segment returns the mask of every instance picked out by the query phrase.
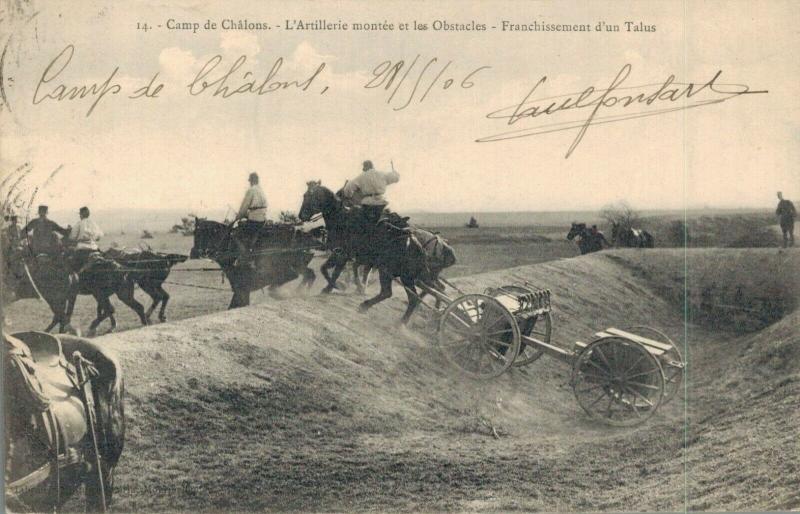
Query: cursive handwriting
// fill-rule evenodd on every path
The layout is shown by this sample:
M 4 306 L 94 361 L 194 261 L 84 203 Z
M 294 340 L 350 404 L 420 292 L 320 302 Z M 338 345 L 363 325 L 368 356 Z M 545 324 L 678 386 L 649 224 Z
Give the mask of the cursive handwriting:
M 61 82 L 49 91 L 45 91 L 45 87 L 57 78 L 67 67 L 71 61 L 75 51 L 74 46 L 70 44 L 55 57 L 45 69 L 36 87 L 33 97 L 33 104 L 37 105 L 48 99 L 56 101 L 82 99 L 88 96 L 94 97 L 94 100 L 87 112 L 86 117 L 90 116 L 98 104 L 107 94 L 116 95 L 122 90 L 121 85 L 113 81 L 120 68 L 116 67 L 104 82 L 69 87 Z
M 671 75 L 662 83 L 622 87 L 631 72 L 632 65 L 625 64 L 607 89 L 596 89 L 592 85 L 581 92 L 540 98 L 531 98 L 537 89 L 547 81 L 547 76 L 542 77 L 519 103 L 491 112 L 485 116 L 490 119 L 503 119 L 510 126 L 525 120 L 531 120 L 546 116 L 552 116 L 565 111 L 589 111 L 588 117 L 584 119 L 543 123 L 479 138 L 475 142 L 492 142 L 529 137 L 554 132 L 578 129 L 577 133 L 564 158 L 569 158 L 585 136 L 589 126 L 624 121 L 721 103 L 741 95 L 767 93 L 767 90 L 751 91 L 747 85 L 737 84 L 722 84 L 717 82 L 723 71 L 718 71 L 711 79 L 701 85 L 675 82 L 675 76 Z M 644 108 L 637 111 L 624 111 L 632 106 Z M 600 115 L 601 110 L 609 114 Z
M 215 97 L 228 98 L 234 95 L 248 93 L 259 96 L 292 87 L 303 91 L 307 90 L 327 65 L 323 61 L 309 77 L 302 81 L 296 80 L 276 80 L 284 61 L 282 56 L 275 60 L 270 70 L 262 80 L 258 80 L 251 71 L 243 72 L 237 86 L 230 85 L 240 68 L 245 64 L 247 57 L 242 55 L 225 71 L 214 79 L 210 78 L 223 59 L 221 55 L 215 55 L 204 64 L 192 82 L 187 86 L 190 94 L 195 97 L 209 90 L 214 91 L 210 94 Z M 327 91 L 326 86 L 321 93 Z
M 486 69 L 490 69 L 490 66 L 481 66 L 465 74 L 461 74 L 455 78 L 452 72 L 445 76 L 453 61 L 449 61 L 442 66 L 438 64 L 439 59 L 435 57 L 431 58 L 421 68 L 416 68 L 420 58 L 419 53 L 410 64 L 402 60 L 395 63 L 388 60 L 380 63 L 373 69 L 371 78 L 363 87 L 367 89 L 375 89 L 382 88 L 386 91 L 392 90 L 386 101 L 387 104 L 391 104 L 405 83 L 407 86 L 398 98 L 404 97 L 404 101 L 393 107 L 396 112 L 407 108 L 420 92 L 418 103 L 422 103 L 432 90 L 447 90 L 455 84 L 462 89 L 470 89 L 475 85 L 474 78 L 480 72 Z M 415 75 L 412 82 L 405 82 L 413 71 Z M 434 71 L 438 67 L 438 72 Z

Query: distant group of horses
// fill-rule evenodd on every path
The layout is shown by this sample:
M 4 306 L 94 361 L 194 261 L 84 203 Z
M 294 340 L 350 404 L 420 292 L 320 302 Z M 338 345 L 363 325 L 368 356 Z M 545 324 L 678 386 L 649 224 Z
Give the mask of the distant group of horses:
M 78 295 L 92 295 L 96 301 L 96 318 L 90 323 L 89 334 L 93 336 L 99 324 L 108 319 L 112 330 L 116 327 L 115 310 L 110 300 L 111 296 L 115 295 L 135 312 L 143 325 L 147 325 L 153 312 L 159 307 L 159 320 L 166 321 L 166 307 L 170 297 L 163 286 L 172 266 L 188 259 L 183 255 L 158 253 L 146 248 L 131 252 L 112 249 L 96 255 L 77 274 L 69 264 L 69 259 L 63 254 L 38 253 L 23 241 L 9 241 L 4 238 L 3 250 L 5 263 L 3 271 L 3 279 L 6 287 L 3 293 L 13 295 L 13 299 L 40 298 L 48 304 L 53 315 L 51 322 L 45 329 L 46 333 L 58 326 L 60 333 L 76 333 L 71 324 L 71 318 Z M 153 301 L 147 310 L 134 298 L 134 291 L 137 284 Z
M 612 223 L 612 236 L 610 245 L 603 233 L 595 229 L 589 228 L 586 223 L 577 223 L 573 222 L 567 236 L 567 240 L 576 240 L 581 254 L 586 254 L 596 252 L 610 246 L 619 247 L 644 248 L 655 248 L 655 241 L 652 235 L 645 230 L 628 226 L 615 222 Z

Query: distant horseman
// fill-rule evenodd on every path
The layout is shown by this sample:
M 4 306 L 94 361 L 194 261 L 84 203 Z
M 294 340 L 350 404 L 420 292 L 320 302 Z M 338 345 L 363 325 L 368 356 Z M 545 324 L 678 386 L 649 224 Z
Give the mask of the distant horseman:
M 234 236 L 239 252 L 240 260 L 239 264 L 245 264 L 251 267 L 250 253 L 257 240 L 259 232 L 264 226 L 267 220 L 266 214 L 268 205 L 266 196 L 259 184 L 259 175 L 254 172 L 248 176 L 249 187 L 246 192 L 237 215 L 239 223 Z
M 73 268 L 79 274 L 84 270 L 90 261 L 93 255 L 99 255 L 99 248 L 97 243 L 104 235 L 101 229 L 94 221 L 90 219 L 90 212 L 89 207 L 80 207 L 79 214 L 80 219 L 75 228 L 71 238 L 75 243 L 75 251 L 73 257 Z
M 23 229 L 23 234 L 27 236 L 33 231 L 33 235 L 29 238 L 31 250 L 35 254 L 43 254 L 55 256 L 61 253 L 61 241 L 58 236 L 66 237 L 70 232 L 70 228 L 63 228 L 47 217 L 48 208 L 45 204 L 38 207 L 38 213 L 39 217 L 29 222 Z

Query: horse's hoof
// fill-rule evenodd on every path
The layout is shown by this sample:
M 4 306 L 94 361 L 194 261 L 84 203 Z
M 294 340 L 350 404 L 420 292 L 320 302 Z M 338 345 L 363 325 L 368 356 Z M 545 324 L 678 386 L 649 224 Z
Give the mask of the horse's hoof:
M 365 302 L 359 305 L 358 310 L 359 313 L 365 313 L 369 310 L 370 306 L 370 305 Z
M 326 286 L 321 292 L 321 294 L 325 295 L 326 294 L 330 294 L 333 288 L 329 286 Z
M 96 329 L 93 329 L 91 328 L 87 330 L 87 332 L 86 336 L 91 338 L 96 336 Z
M 159 321 L 162 323 L 166 322 L 167 320 L 167 319 L 164 315 L 163 317 L 159 317 Z

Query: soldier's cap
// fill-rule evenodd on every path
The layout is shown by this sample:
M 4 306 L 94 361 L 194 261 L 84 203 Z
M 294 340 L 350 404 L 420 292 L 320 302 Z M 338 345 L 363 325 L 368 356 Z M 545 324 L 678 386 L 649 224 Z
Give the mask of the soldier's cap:
M 38 212 L 41 213 L 47 213 L 48 211 L 48 206 L 44 205 L 40 205 L 38 208 Z

